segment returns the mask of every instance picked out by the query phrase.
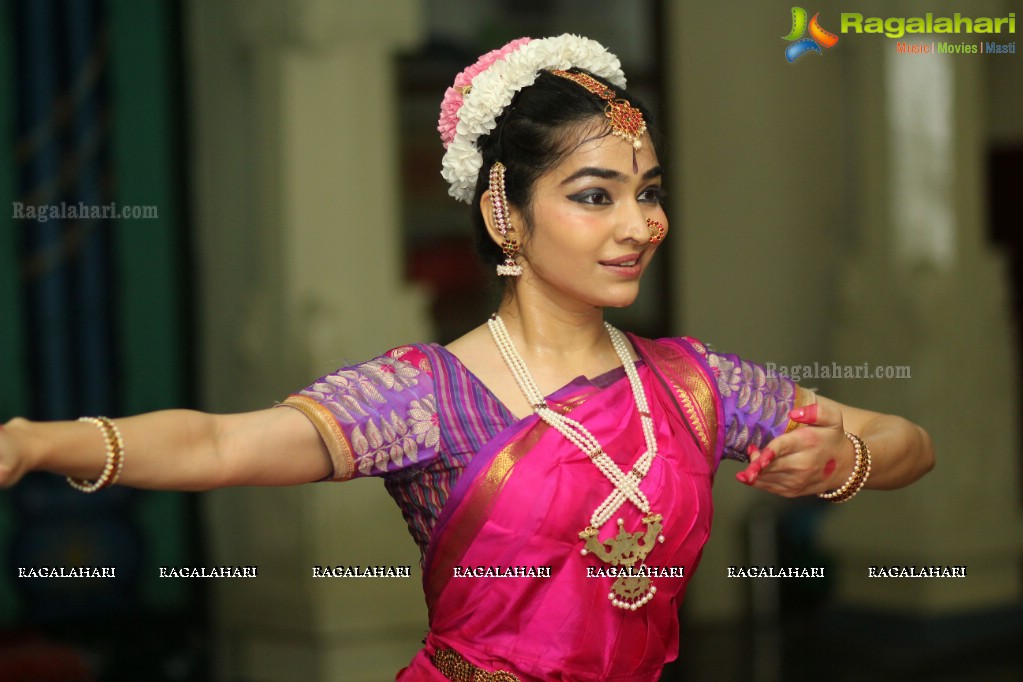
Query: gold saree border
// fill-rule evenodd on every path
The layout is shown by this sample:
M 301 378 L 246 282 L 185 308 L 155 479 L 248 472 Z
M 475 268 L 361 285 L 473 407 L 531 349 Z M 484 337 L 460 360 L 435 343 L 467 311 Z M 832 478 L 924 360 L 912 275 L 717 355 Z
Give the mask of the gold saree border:
M 706 375 L 696 364 L 695 360 L 689 357 L 682 350 L 660 344 L 652 340 L 634 337 L 633 342 L 642 349 L 644 356 L 656 362 L 661 374 L 669 381 L 670 387 L 683 411 L 686 418 L 692 427 L 706 458 L 712 469 L 714 469 L 716 441 L 718 434 L 718 417 L 714 389 Z
M 333 465 L 333 474 L 330 480 L 337 481 L 345 481 L 351 479 L 355 470 L 355 462 L 351 446 L 332 413 L 324 405 L 309 397 L 295 394 L 290 396 L 274 407 L 284 406 L 294 408 L 306 416 L 316 428 L 328 449 Z

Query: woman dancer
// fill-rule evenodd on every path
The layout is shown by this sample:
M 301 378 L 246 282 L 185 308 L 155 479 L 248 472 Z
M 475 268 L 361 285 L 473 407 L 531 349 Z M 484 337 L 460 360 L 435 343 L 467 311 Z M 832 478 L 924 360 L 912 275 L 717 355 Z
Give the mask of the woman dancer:
M 738 480 L 784 497 L 816 494 L 837 503 L 847 501 L 865 487 L 888 489 L 907 485 L 931 469 L 934 453 L 926 432 L 902 418 L 849 407 L 804 390 L 787 379 L 687 338 L 651 340 L 623 334 L 603 321 L 603 309 L 632 304 L 643 273 L 668 231 L 657 145 L 649 114 L 627 90 L 618 60 L 595 41 L 568 35 L 540 40 L 520 39 L 483 57 L 458 77 L 443 99 L 440 129 L 446 149 L 443 172 L 454 198 L 470 203 L 482 253 L 508 281 L 498 311 L 490 320 L 449 345 L 417 344 L 396 348 L 373 360 L 326 375 L 275 408 L 245 414 L 213 415 L 175 409 L 111 421 L 103 417 L 47 424 L 13 419 L 0 432 L 0 482 L 12 486 L 27 470 L 57 471 L 86 493 L 117 483 L 144 488 L 198 490 L 237 485 L 283 485 L 379 474 L 399 505 L 422 552 L 430 628 L 424 647 L 398 678 L 412 680 L 654 680 L 679 649 L 677 610 L 711 528 L 711 481 L 723 456 L 748 463 Z

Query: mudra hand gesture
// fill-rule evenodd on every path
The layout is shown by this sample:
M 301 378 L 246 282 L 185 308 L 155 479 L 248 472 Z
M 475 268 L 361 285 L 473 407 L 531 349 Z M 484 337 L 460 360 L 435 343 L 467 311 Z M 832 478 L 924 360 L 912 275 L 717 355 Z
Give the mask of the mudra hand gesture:
M 863 486 L 873 470 L 872 462 L 883 461 L 885 465 L 871 480 L 872 487 L 884 489 L 898 487 L 902 476 L 908 473 L 907 467 L 888 455 L 892 447 L 899 447 L 906 439 L 905 433 L 929 440 L 920 428 L 899 417 L 874 413 L 842 405 L 818 395 L 816 403 L 791 410 L 788 417 L 802 426 L 773 439 L 761 449 L 751 446 L 748 451 L 751 463 L 735 475 L 738 481 L 771 493 L 790 498 L 814 494 L 827 498 L 831 491 L 841 491 L 846 484 L 859 486 L 840 502 L 849 499 Z M 886 445 L 883 450 L 876 447 L 868 449 L 862 443 L 869 438 Z M 852 433 L 867 434 L 862 440 Z

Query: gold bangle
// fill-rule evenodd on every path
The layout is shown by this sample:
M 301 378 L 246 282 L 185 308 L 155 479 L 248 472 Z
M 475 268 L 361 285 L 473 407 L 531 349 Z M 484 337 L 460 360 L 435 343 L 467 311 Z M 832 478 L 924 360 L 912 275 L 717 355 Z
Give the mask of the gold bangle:
M 862 439 L 851 433 L 845 431 L 845 435 L 852 443 L 856 454 L 854 468 L 850 476 L 841 487 L 835 490 L 819 493 L 817 497 L 836 503 L 843 503 L 853 498 L 864 486 L 871 472 L 871 457 L 869 449 Z
M 115 423 L 108 418 L 102 417 L 82 417 L 77 421 L 92 423 L 100 430 L 103 436 L 106 450 L 106 458 L 103 471 L 99 477 L 94 481 L 66 476 L 68 483 L 74 488 L 85 493 L 95 492 L 116 483 L 123 467 L 124 455 L 124 446 L 121 434 Z

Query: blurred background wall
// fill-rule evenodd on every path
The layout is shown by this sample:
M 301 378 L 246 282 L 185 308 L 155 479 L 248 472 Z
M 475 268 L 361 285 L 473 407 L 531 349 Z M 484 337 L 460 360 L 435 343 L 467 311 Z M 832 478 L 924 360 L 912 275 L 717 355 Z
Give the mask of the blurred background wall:
M 114 201 L 159 207 L 158 219 L 47 222 L 13 219 L 0 234 L 0 417 L 67 418 L 100 411 L 121 414 L 182 404 L 219 413 L 264 407 L 337 367 L 412 340 L 448 341 L 493 309 L 493 290 L 471 261 L 467 210 L 446 196 L 434 126 L 443 89 L 475 56 L 519 35 L 585 34 L 619 53 L 631 85 L 655 107 L 668 136 L 670 238 L 638 304 L 616 321 L 646 334 L 688 334 L 763 364 L 909 366 L 911 378 L 804 381 L 838 400 L 904 415 L 930 429 L 939 466 L 919 484 L 897 493 L 868 492 L 842 507 L 773 498 L 733 482 L 736 466 L 725 462 L 716 483 L 715 531 L 683 607 L 681 658 L 664 679 L 803 679 L 824 670 L 841 679 L 1018 679 L 1021 626 L 1020 273 L 1020 188 L 1023 151 L 1023 64 L 1017 55 L 907 55 L 885 36 L 842 34 L 836 47 L 786 63 L 791 4 L 681 1 L 246 0 L 3 1 L 0 5 L 0 204 Z M 0 497 L 0 611 L 6 631 L 0 665 L 47 646 L 81 660 L 81 673 L 98 679 L 387 680 L 417 649 L 426 629 L 419 580 L 313 580 L 312 566 L 349 564 L 419 565 L 399 514 L 378 481 L 188 495 L 108 492 L 99 504 L 66 494 L 62 482 L 42 476 Z M 835 33 L 843 10 L 871 16 L 1008 15 L 1013 2 L 877 2 L 805 6 Z M 83 554 L 91 560 L 135 566 L 110 589 L 33 583 L 11 577 L 25 563 L 69 564 Z M 259 579 L 194 582 L 153 579 L 157 566 L 172 565 L 259 565 Z M 825 580 L 778 581 L 729 579 L 729 565 L 826 566 Z M 967 579 L 870 580 L 868 566 L 968 566 Z

